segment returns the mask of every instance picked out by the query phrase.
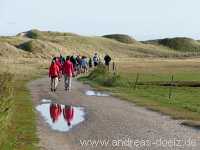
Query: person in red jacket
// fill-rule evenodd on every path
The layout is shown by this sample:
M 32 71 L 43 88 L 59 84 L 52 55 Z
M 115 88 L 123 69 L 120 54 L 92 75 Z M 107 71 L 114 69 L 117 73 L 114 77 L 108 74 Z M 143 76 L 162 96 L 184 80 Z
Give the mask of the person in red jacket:
M 59 57 L 56 57 L 55 61 L 58 67 L 59 67 L 59 72 L 58 79 L 60 82 L 60 78 L 62 78 L 62 66 L 61 61 Z
M 71 88 L 72 77 L 74 74 L 74 70 L 72 62 L 70 60 L 70 56 L 68 56 L 67 55 L 66 60 L 63 67 L 64 79 L 65 86 L 65 90 L 69 91 Z
M 69 127 L 70 125 L 71 127 L 71 123 L 74 117 L 74 108 L 71 106 L 67 105 L 66 104 L 64 109 L 63 107 L 63 114 L 64 118 L 66 121 Z
M 51 104 L 50 107 L 50 115 L 53 123 L 56 123 L 54 122 L 58 121 L 59 118 L 62 112 L 61 105 L 57 104 Z
M 56 60 L 53 60 L 49 69 L 49 76 L 51 79 L 51 91 L 54 91 L 55 93 L 58 84 L 58 80 L 59 72 L 60 71 L 58 66 L 55 61 Z

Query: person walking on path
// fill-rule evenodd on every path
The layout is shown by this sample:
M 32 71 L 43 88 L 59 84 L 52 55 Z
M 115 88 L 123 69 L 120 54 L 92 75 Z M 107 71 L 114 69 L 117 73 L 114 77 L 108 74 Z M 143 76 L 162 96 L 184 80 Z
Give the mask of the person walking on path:
M 59 73 L 58 78 L 59 82 L 62 77 L 62 66 L 61 62 L 60 57 L 56 57 L 55 60 L 56 63 L 59 68 Z
M 72 77 L 74 74 L 74 68 L 72 62 L 70 60 L 70 56 L 67 56 L 66 59 L 66 61 L 63 67 L 64 76 L 65 90 L 69 91 L 71 88 Z
M 87 57 L 86 56 L 82 56 L 81 63 L 81 68 L 82 72 L 81 70 L 82 73 L 87 73 L 88 71 L 88 64 Z
M 109 65 L 111 61 L 111 58 L 107 53 L 104 58 L 105 64 L 109 71 Z
M 77 67 L 78 65 L 77 64 L 76 55 L 73 54 L 70 58 L 71 63 L 72 62 L 74 70 L 74 74 L 76 77 L 77 73 L 77 69 L 78 71 Z
M 100 60 L 97 53 L 95 53 L 93 59 L 94 66 L 97 66 L 99 64 Z
M 77 70 L 77 74 L 78 76 L 81 72 L 81 56 L 79 54 L 76 58 L 77 64 L 77 68 L 76 66 Z
M 92 58 L 89 58 L 89 63 L 88 61 L 89 67 L 90 68 L 92 68 L 93 64 L 92 63 Z
M 53 60 L 49 69 L 49 76 L 51 79 L 51 91 L 54 91 L 55 93 L 58 83 L 58 78 L 60 71 L 58 66 L 55 61 L 56 60 Z
M 76 57 L 77 56 L 73 55 L 70 57 L 70 61 L 72 62 L 74 68 L 75 68 L 77 63 Z
M 60 53 L 60 59 L 59 57 L 61 65 L 63 65 L 65 61 L 64 55 L 63 57 Z

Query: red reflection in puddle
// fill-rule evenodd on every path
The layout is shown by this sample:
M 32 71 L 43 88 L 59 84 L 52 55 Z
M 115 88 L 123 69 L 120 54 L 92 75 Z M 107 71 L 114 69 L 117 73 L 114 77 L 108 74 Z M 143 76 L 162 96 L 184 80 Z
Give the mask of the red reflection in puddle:
M 66 121 L 69 127 L 71 124 L 72 119 L 73 121 L 74 114 L 74 110 L 72 106 L 69 106 L 65 105 L 65 108 L 63 110 L 63 114 L 64 118 Z
M 54 130 L 56 130 L 64 132 L 68 131 L 74 126 L 84 121 L 85 114 L 84 111 L 85 110 L 81 107 L 74 107 L 70 105 L 66 105 L 50 103 L 43 103 L 45 104 L 38 105 L 36 108 L 41 114 L 45 120 L 51 127 Z
M 51 104 L 50 107 L 50 115 L 53 123 L 56 123 L 54 122 L 58 121 L 59 118 L 62 112 L 62 109 L 60 104 Z

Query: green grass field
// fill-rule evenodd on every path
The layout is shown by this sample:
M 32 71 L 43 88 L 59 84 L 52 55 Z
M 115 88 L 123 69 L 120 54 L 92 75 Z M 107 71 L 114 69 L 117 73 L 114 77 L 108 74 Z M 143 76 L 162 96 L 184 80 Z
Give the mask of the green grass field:
M 113 75 L 113 73 L 106 73 L 100 69 L 94 71 L 87 77 L 80 79 L 98 88 L 105 90 L 111 91 L 114 95 L 135 103 L 141 106 L 144 106 L 151 110 L 158 111 L 171 116 L 177 119 L 182 119 L 200 121 L 200 87 L 191 87 L 186 83 L 191 81 L 195 83 L 200 81 L 200 71 L 196 71 L 196 67 L 192 68 L 191 66 L 195 66 L 194 62 L 191 63 L 190 70 L 182 70 L 180 66 L 178 66 L 169 72 L 169 71 L 165 65 L 166 68 L 160 71 L 158 67 L 151 70 L 155 72 L 149 72 L 148 69 L 136 68 L 139 64 L 141 67 L 141 62 L 131 63 L 132 67 L 128 66 L 124 67 L 124 63 L 118 65 L 118 71 L 117 75 Z M 162 86 L 158 84 L 153 84 L 159 82 L 163 83 L 171 81 L 171 77 L 172 73 L 174 76 L 174 82 L 178 80 L 181 84 L 184 80 L 184 84 L 181 86 Z M 136 87 L 135 85 L 137 74 L 139 74 L 139 78 Z M 148 67 L 149 64 L 150 66 L 150 62 L 146 62 Z M 145 65 L 143 61 L 143 67 Z M 146 84 L 150 82 L 152 84 Z M 161 62 L 160 65 L 163 67 Z M 154 66 L 151 64 L 152 68 Z M 130 69 L 125 69 L 127 67 Z M 166 65 L 166 63 L 163 64 Z

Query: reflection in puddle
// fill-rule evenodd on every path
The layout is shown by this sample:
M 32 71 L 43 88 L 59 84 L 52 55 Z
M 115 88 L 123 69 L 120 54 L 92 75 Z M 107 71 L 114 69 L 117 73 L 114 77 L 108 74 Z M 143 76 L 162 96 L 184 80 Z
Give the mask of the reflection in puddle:
M 46 122 L 50 125 L 53 130 L 55 130 L 59 131 L 64 132 L 68 131 L 73 127 L 84 121 L 84 118 L 85 114 L 83 108 L 79 107 L 73 107 L 69 105 L 54 104 L 46 103 L 47 104 L 42 104 L 36 107 L 36 108 L 41 114 L 44 118 Z
M 85 94 L 89 96 L 109 96 L 109 94 L 102 93 L 97 91 L 86 91 L 86 93 Z
M 44 99 L 40 102 L 45 103 L 51 103 L 51 101 L 52 100 Z

